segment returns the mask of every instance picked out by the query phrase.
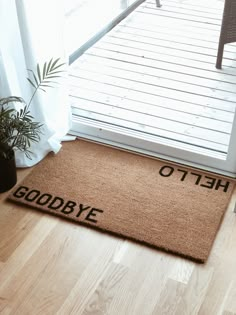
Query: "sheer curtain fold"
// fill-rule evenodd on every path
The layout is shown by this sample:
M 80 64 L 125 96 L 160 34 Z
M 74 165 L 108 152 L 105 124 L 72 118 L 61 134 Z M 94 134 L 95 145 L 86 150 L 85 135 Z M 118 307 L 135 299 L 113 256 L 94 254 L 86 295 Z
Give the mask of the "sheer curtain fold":
M 11 95 L 23 97 L 27 104 L 33 92 L 29 83 L 26 78 L 30 75 L 27 69 L 36 70 L 37 63 L 42 64 L 52 58 L 60 58 L 61 62 L 65 64 L 65 71 L 68 64 L 68 60 L 64 43 L 64 13 L 62 0 L 0 0 L 0 97 L 6 97 Z M 66 70 L 63 75 L 59 80 L 59 84 L 53 89 L 48 89 L 46 93 L 39 91 L 31 104 L 30 110 L 35 119 L 43 124 L 43 131 L 40 142 L 31 146 L 32 156 L 31 160 L 26 157 L 22 152 L 16 152 L 16 162 L 18 167 L 24 167 L 33 166 L 45 157 L 48 152 L 52 151 L 56 153 L 60 150 L 62 137 L 69 131 L 71 122 L 71 116 L 68 98 Z

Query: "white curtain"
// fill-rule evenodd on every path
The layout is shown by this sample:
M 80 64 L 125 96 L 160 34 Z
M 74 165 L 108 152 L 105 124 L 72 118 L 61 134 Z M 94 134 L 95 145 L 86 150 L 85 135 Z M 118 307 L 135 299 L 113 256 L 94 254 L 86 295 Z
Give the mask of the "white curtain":
M 63 0 L 0 0 L 0 97 L 15 96 L 21 96 L 27 103 L 32 95 L 32 90 L 30 85 L 26 78 L 30 76 L 27 69 L 35 70 L 37 63 L 42 64 L 52 59 L 60 58 L 60 61 L 65 63 L 64 71 L 69 64 L 64 43 L 64 15 Z M 30 150 L 33 152 L 31 161 L 21 152 L 16 152 L 16 163 L 18 167 L 25 167 L 34 165 L 44 158 L 50 150 L 56 153 L 61 149 L 61 139 L 70 130 L 71 115 L 69 105 L 65 70 L 65 74 L 58 80 L 59 84 L 54 89 L 48 89 L 46 93 L 38 91 L 31 105 L 30 110 L 36 121 L 41 122 L 44 126 L 40 142 L 31 146 Z

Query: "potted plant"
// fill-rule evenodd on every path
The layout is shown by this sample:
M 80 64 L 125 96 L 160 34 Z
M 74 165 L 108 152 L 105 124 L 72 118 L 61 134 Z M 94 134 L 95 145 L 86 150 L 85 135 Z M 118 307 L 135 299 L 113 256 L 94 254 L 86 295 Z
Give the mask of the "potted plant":
M 47 88 L 52 87 L 52 84 L 56 82 L 53 80 L 59 77 L 62 71 L 61 68 L 64 64 L 59 62 L 60 58 L 53 60 L 52 58 L 49 62 L 45 62 L 41 68 L 38 63 L 36 73 L 29 69 L 30 75 L 27 79 L 30 84 L 33 88 L 33 93 L 28 103 L 27 104 L 23 98 L 16 96 L 11 96 L 3 98 L 0 98 L 0 192 L 4 192 L 10 189 L 16 184 L 17 178 L 15 159 L 15 154 L 16 150 L 22 151 L 26 154 L 27 158 L 31 158 L 31 153 L 30 148 L 32 143 L 36 143 L 40 140 L 40 136 L 42 133 L 42 124 L 34 120 L 34 118 L 30 113 L 30 106 L 35 95 L 39 90 L 46 92 Z M 22 105 L 20 110 L 15 109 L 12 105 L 15 103 L 19 103 Z

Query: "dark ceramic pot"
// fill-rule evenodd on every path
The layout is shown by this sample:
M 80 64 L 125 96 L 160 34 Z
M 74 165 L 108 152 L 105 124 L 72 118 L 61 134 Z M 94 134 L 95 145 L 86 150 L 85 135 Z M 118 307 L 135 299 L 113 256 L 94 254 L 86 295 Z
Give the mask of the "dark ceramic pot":
M 1 157 L 0 158 L 0 193 L 10 190 L 16 183 L 17 181 L 17 174 L 16 170 L 15 155 L 13 150 L 10 159 L 5 159 Z

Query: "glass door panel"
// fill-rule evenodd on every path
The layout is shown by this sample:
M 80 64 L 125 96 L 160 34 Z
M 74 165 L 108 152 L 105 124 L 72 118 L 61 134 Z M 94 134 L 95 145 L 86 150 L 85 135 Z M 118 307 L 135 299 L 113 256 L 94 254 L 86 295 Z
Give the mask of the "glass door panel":
M 224 69 L 219 71 L 215 67 L 216 53 L 223 3 L 212 0 L 212 8 L 198 7 L 195 11 L 192 3 L 182 3 L 165 0 L 166 10 L 164 4 L 161 10 L 156 8 L 155 1 L 146 1 L 125 19 L 83 53 L 83 55 L 71 64 L 70 76 L 71 96 L 71 103 L 73 114 L 73 124 L 71 132 L 80 136 L 138 152 L 182 163 L 232 176 L 236 175 L 235 160 L 235 148 L 236 64 L 234 59 L 236 47 L 231 45 L 225 50 Z M 203 18 L 201 12 L 205 12 Z

